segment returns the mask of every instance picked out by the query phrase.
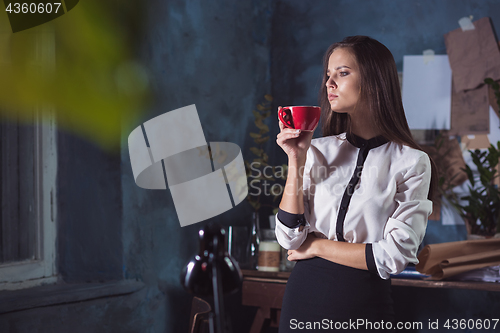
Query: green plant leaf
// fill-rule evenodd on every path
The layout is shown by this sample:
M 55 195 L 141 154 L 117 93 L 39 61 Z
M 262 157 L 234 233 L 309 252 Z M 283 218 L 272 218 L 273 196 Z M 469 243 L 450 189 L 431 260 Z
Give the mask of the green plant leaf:
M 473 175 L 472 171 L 468 165 L 465 165 L 465 169 L 463 169 L 467 174 L 469 180 L 472 186 L 474 187 L 475 184 Z
M 252 138 L 257 139 L 262 137 L 262 135 L 258 133 L 250 132 L 249 134 Z
M 261 119 L 259 119 L 255 121 L 255 125 L 260 129 L 262 134 L 269 132 L 269 127 L 261 121 L 263 120 Z
M 263 118 L 261 114 L 258 112 L 254 110 L 252 110 L 252 112 L 255 118 L 255 121 L 258 121 L 262 119 Z
M 271 107 L 260 104 L 258 104 L 257 107 L 258 110 L 261 111 L 266 111 L 270 109 L 270 108 Z
M 267 101 L 272 102 L 273 100 L 273 99 L 272 95 L 267 94 L 265 95 L 264 96 L 264 97 Z
M 250 147 L 250 151 L 253 153 L 257 156 L 261 157 L 264 151 L 263 150 L 263 149 L 258 148 L 254 147 Z
M 255 143 L 260 144 L 262 144 L 268 141 L 269 140 L 269 136 L 261 138 L 257 138 L 253 141 L 255 141 Z
M 259 210 L 261 205 L 260 203 L 255 201 L 251 201 L 249 200 L 250 205 L 254 208 L 254 210 L 258 211 Z
M 489 85 L 491 85 L 496 82 L 491 78 L 485 78 L 484 80 L 484 84 L 485 83 Z
M 254 179 L 256 180 L 274 181 L 273 182 L 276 180 L 272 177 L 268 177 L 263 175 L 261 175 L 257 177 L 252 177 L 253 181 Z
M 259 163 L 263 166 L 268 166 L 268 163 L 261 158 L 258 158 L 254 159 L 254 162 Z
M 445 178 L 443 177 L 439 177 L 439 187 L 442 187 L 445 181 Z

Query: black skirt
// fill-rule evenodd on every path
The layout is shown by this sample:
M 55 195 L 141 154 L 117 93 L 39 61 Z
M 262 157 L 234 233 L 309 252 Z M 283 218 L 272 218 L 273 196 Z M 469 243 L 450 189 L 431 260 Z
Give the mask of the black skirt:
M 346 331 L 365 332 L 389 332 L 394 320 L 394 312 L 391 294 L 391 281 L 383 279 L 369 271 L 348 267 L 317 257 L 311 259 L 299 260 L 292 271 L 287 283 L 282 305 L 279 329 L 280 333 L 303 331 L 311 332 Z

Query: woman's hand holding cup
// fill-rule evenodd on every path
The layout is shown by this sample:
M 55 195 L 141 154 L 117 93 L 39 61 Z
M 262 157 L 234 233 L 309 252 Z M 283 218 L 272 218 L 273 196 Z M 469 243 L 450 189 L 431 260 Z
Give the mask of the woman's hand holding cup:
M 308 149 L 309 149 L 314 131 L 297 129 L 293 128 L 287 128 L 280 119 L 279 121 L 280 132 L 277 136 L 277 143 L 284 151 L 288 156 L 289 160 L 297 162 L 301 164 L 305 162 L 306 154 Z M 283 107 L 278 107 L 278 113 L 282 108 Z

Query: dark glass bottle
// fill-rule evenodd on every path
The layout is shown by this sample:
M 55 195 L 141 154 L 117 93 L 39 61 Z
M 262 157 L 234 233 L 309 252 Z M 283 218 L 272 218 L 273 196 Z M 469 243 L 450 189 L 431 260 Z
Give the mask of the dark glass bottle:
M 248 256 L 250 269 L 257 269 L 258 267 L 259 243 L 260 245 L 260 233 L 259 216 L 258 212 L 253 212 L 252 216 L 252 220 L 250 236 L 248 247 Z

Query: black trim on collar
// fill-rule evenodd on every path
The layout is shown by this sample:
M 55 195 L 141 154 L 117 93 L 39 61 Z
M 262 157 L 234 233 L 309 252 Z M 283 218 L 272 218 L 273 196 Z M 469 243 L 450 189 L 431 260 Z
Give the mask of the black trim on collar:
M 378 136 L 367 140 L 360 137 L 353 133 L 346 133 L 346 137 L 349 142 L 350 143 L 354 146 L 358 148 L 368 147 L 370 149 L 378 147 L 390 141 L 386 139 L 386 138 L 382 136 Z

